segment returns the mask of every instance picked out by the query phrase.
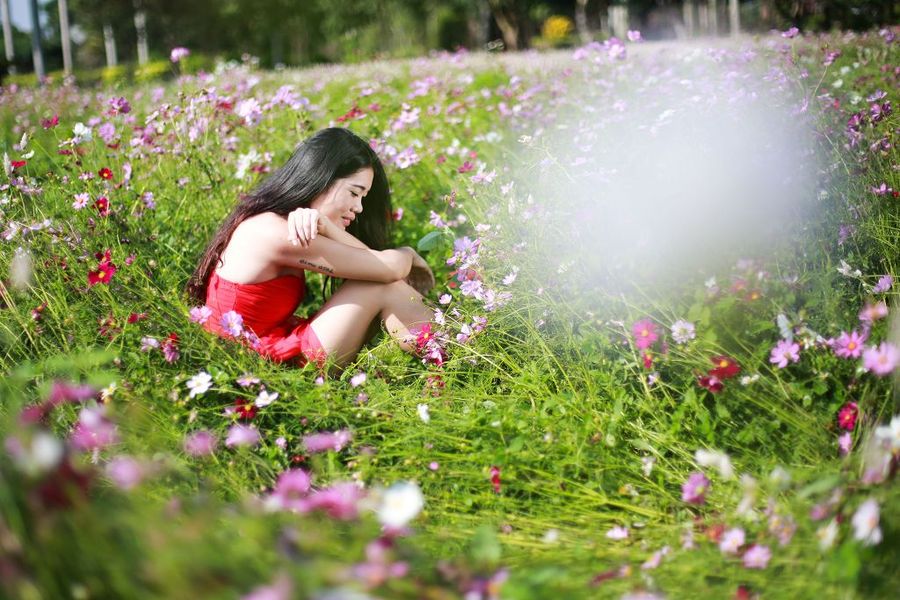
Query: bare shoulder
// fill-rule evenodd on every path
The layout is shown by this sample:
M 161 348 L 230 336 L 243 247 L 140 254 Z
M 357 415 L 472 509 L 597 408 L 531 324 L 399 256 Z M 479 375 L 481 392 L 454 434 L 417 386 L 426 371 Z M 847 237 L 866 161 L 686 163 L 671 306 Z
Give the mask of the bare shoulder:
M 233 235 L 233 239 L 255 243 L 277 242 L 282 238 L 287 238 L 287 219 L 273 212 L 265 212 L 247 218 L 238 225 Z

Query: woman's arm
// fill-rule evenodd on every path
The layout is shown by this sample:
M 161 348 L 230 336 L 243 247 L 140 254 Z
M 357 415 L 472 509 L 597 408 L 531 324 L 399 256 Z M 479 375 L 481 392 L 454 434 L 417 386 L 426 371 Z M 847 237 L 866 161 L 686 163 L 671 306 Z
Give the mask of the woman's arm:
M 366 245 L 356 237 L 337 226 L 326 216 L 313 209 L 301 207 L 288 214 L 288 240 L 297 245 L 305 245 L 317 237 L 317 234 L 356 248 L 369 249 Z

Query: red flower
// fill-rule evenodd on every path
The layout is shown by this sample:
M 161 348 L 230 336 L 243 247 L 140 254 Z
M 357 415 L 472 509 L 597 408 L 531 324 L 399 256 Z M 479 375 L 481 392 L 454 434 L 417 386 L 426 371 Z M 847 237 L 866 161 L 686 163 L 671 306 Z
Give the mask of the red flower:
M 699 376 L 697 384 L 713 393 L 717 393 L 721 391 L 724 386 L 721 380 L 717 377 L 713 375 L 707 376 Z
M 18 168 L 23 167 L 27 164 L 27 161 L 23 160 L 11 160 L 11 165 L 14 169 Z
M 147 318 L 147 313 L 144 312 L 140 313 L 131 313 L 126 321 L 130 324 L 132 324 Z
M 431 328 L 431 324 L 429 323 L 423 325 L 419 331 L 416 338 L 416 346 L 418 351 L 422 352 L 428 344 L 428 343 L 434 339 L 434 333 Z
M 496 466 L 491 466 L 490 470 L 491 482 L 493 487 L 493 491 L 498 494 L 501 492 L 500 468 Z
M 170 333 L 164 341 L 162 342 L 161 349 L 164 355 L 165 360 L 170 363 L 174 362 L 179 359 L 180 354 L 178 348 L 178 343 L 179 339 L 177 333 Z
M 117 269 L 116 265 L 110 261 L 107 255 L 107 258 L 100 262 L 96 270 L 89 271 L 88 276 L 89 287 L 98 284 L 108 284 L 115 273 Z
M 252 399 L 239 398 L 235 400 L 235 413 L 242 419 L 247 420 L 251 420 L 257 415 L 257 408 Z
M 101 178 L 105 180 L 109 180 L 112 179 L 113 175 L 110 169 L 106 167 L 104 167 L 99 170 L 98 174 Z
M 847 402 L 840 410 L 838 416 L 838 422 L 840 427 L 848 431 L 852 431 L 855 427 L 859 412 L 857 402 Z
M 100 197 L 95 201 L 93 206 L 97 209 L 100 216 L 104 217 L 108 216 L 109 212 L 109 202 L 108 198 L 104 197 Z
M 364 117 L 365 113 L 355 104 L 354 104 L 349 111 L 340 117 L 336 118 L 338 122 L 344 122 L 353 119 L 358 119 Z
M 719 379 L 726 379 L 736 376 L 741 370 L 740 366 L 732 359 L 726 356 L 714 356 L 711 359 L 716 368 L 711 369 L 708 374 Z
M 474 164 L 466 160 L 458 169 L 458 173 L 462 174 L 467 173 L 473 171 L 475 167 Z
M 41 119 L 41 126 L 45 129 L 49 129 L 54 127 L 58 125 L 59 121 L 59 115 L 55 115 L 48 119 Z
M 642 353 L 643 365 L 645 369 L 651 369 L 653 362 L 653 356 L 652 351 L 646 350 Z

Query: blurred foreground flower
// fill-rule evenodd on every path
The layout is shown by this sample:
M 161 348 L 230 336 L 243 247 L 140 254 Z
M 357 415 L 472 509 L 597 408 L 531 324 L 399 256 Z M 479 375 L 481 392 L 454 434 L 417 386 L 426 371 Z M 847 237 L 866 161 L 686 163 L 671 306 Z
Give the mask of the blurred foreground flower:
M 705 504 L 705 495 L 709 488 L 710 482 L 702 472 L 693 472 L 688 478 L 682 486 L 682 499 L 686 502 L 693 504 Z
M 859 507 L 852 517 L 852 523 L 854 530 L 854 538 L 860 541 L 865 545 L 876 545 L 882 541 L 882 534 L 879 524 L 879 507 L 877 501 L 873 499 L 869 499 L 864 502 Z
M 190 55 L 190 51 L 184 47 L 174 47 L 170 52 L 170 61 L 174 63 L 178 63 Z
M 394 484 L 382 493 L 380 504 L 376 510 L 376 515 L 380 523 L 388 528 L 396 530 L 404 527 L 421 512 L 424 506 L 424 497 L 417 484 L 410 482 L 399 482 Z

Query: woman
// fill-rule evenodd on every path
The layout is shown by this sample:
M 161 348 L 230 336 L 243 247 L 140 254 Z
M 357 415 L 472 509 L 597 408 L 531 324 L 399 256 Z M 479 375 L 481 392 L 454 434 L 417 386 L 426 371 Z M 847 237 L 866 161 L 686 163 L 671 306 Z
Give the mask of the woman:
M 410 247 L 387 249 L 392 212 L 387 178 L 379 159 L 366 142 L 344 128 L 331 128 L 320 131 L 299 145 L 290 159 L 237 205 L 210 241 L 188 286 L 190 296 L 213 311 L 204 327 L 220 335 L 239 335 L 249 329 L 254 348 L 263 355 L 278 361 L 316 362 L 321 367 L 328 357 L 341 367 L 354 359 L 362 345 L 373 336 L 380 322 L 405 351 L 416 352 L 416 335 L 433 314 L 422 298 L 434 285 L 434 277 L 426 262 Z M 345 280 L 312 319 L 297 319 L 293 314 L 305 294 L 305 271 L 313 271 Z

